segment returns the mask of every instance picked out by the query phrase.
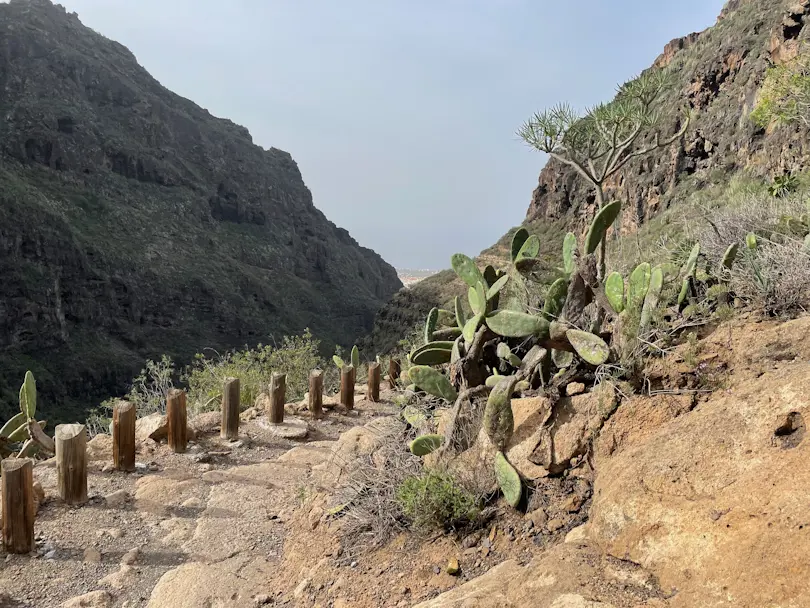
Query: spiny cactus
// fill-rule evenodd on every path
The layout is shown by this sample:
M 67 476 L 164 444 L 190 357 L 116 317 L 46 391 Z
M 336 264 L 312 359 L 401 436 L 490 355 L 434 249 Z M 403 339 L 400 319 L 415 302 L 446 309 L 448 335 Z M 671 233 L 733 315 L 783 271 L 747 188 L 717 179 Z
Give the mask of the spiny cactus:
M 544 317 L 510 310 L 499 310 L 486 317 L 486 323 L 488 327 L 498 335 L 509 338 L 523 338 L 534 335 L 539 336 L 548 335 L 549 322 Z
M 40 448 L 50 453 L 54 451 L 53 441 L 41 431 L 46 427 L 46 421 L 36 421 L 37 403 L 36 381 L 32 372 L 27 371 L 19 392 L 19 402 L 20 412 L 7 421 L 0 430 L 0 455 L 5 456 L 12 454 L 17 448 L 13 445 L 25 442 L 16 457 L 33 456 Z
M 568 289 L 568 282 L 565 278 L 560 278 L 551 285 L 547 293 L 543 309 L 543 316 L 550 321 L 558 318 L 561 314 L 567 297 Z
M 540 247 L 540 243 L 539 238 L 535 235 L 530 235 L 523 244 L 514 261 L 516 264 L 527 259 L 536 258 L 539 253 Z
M 508 504 L 514 508 L 519 505 L 522 497 L 522 483 L 519 475 L 500 450 L 495 456 L 494 463 L 495 476 L 499 486 Z
M 358 370 L 360 366 L 360 358 L 358 346 L 354 345 L 351 351 L 351 365 L 353 366 L 354 370 Z
M 651 321 L 654 310 L 658 307 L 664 284 L 664 274 L 663 270 L 660 266 L 656 266 L 651 272 L 649 285 L 642 308 L 640 323 L 640 331 L 645 331 Z

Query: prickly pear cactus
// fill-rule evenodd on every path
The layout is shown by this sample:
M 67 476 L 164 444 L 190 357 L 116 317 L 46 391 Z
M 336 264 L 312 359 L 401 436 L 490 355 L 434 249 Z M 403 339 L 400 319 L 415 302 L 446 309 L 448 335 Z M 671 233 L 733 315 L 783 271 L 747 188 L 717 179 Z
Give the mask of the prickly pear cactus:
M 571 345 L 582 359 L 591 364 L 597 366 L 601 365 L 607 362 L 610 356 L 610 350 L 607 344 L 597 335 L 587 332 L 573 329 L 569 329 L 566 334 Z
M 748 249 L 753 251 L 757 249 L 757 236 L 752 232 L 746 235 L 746 245 Z
M 596 215 L 591 225 L 585 240 L 584 247 L 585 253 L 589 255 L 595 252 L 600 243 L 605 236 L 607 231 L 617 218 L 621 208 L 621 201 L 615 201 L 605 205 Z
M 526 240 L 522 246 L 515 260 L 515 264 L 527 259 L 536 258 L 539 253 L 540 247 L 540 243 L 539 238 L 535 235 L 531 235 Z
M 32 372 L 27 371 L 24 378 L 24 381 L 20 389 L 19 398 L 20 409 L 22 414 L 24 414 L 29 421 L 35 419 L 37 400 L 36 382 Z
M 509 338 L 522 338 L 534 335 L 543 337 L 548 335 L 549 323 L 544 317 L 510 310 L 499 310 L 486 317 L 487 326 L 498 335 Z
M 614 272 L 607 277 L 605 284 L 605 294 L 610 305 L 617 314 L 623 313 L 625 307 L 624 300 L 624 280 L 621 274 Z
M 503 376 L 490 393 L 484 413 L 484 428 L 492 443 L 500 450 L 504 450 L 514 430 L 514 421 L 511 403 L 511 398 L 518 380 L 514 376 Z
M 499 486 L 507 502 L 514 508 L 519 505 L 522 497 L 522 483 L 519 475 L 507 460 L 501 450 L 495 455 L 494 465 L 495 475 Z
M 351 365 L 353 366 L 354 370 L 358 370 L 360 366 L 360 358 L 358 346 L 354 345 L 351 351 Z
M 699 242 L 694 245 L 686 264 L 684 268 L 684 276 L 688 278 L 694 278 L 696 272 L 698 259 L 701 251 L 701 247 Z
M 563 253 L 564 271 L 569 278 L 573 275 L 576 268 L 576 258 L 577 240 L 575 234 L 569 231 L 565 236 L 563 244 Z
M 474 288 L 479 282 L 483 284 L 485 280 L 481 272 L 473 260 L 464 254 L 456 253 L 451 258 L 451 265 L 453 269 L 462 280 L 469 286 Z
M 460 330 L 463 330 L 467 320 L 465 316 L 464 311 L 461 304 L 461 300 L 457 295 L 454 299 L 454 305 L 457 325 Z
M 551 285 L 546 296 L 543 309 L 543 315 L 549 322 L 559 317 L 563 310 L 568 292 L 568 282 L 565 278 L 560 278 Z
M 663 270 L 659 265 L 652 270 L 649 287 L 643 303 L 640 324 L 640 330 L 646 330 L 652 319 L 652 314 L 658 306 L 663 288 L 664 282 L 664 275 Z
M 651 278 L 652 269 L 650 264 L 645 262 L 636 267 L 630 276 L 628 283 L 627 308 L 634 310 L 640 310 L 649 289 Z
M 457 392 L 448 379 L 440 372 L 432 367 L 419 365 L 409 368 L 409 378 L 417 387 L 434 396 L 450 402 L 454 402 L 458 396 Z
M 494 282 L 488 290 L 486 294 L 486 300 L 490 301 L 500 294 L 510 279 L 509 275 L 503 275 Z
M 439 315 L 439 309 L 434 307 L 428 314 L 425 326 L 424 333 L 424 339 L 425 343 L 430 343 L 433 339 L 433 335 L 436 329 L 438 323 Z
M 739 249 L 739 243 L 734 243 L 728 247 L 724 254 L 721 264 L 723 268 L 727 270 L 731 270 L 736 259 Z
M 521 227 L 514 234 L 511 244 L 511 260 L 513 263 L 517 261 L 518 256 L 523 246 L 530 235 L 526 228 Z
M 444 437 L 440 435 L 425 435 L 418 437 L 411 442 L 409 447 L 411 452 L 415 455 L 421 457 L 425 456 L 438 449 L 444 443 Z

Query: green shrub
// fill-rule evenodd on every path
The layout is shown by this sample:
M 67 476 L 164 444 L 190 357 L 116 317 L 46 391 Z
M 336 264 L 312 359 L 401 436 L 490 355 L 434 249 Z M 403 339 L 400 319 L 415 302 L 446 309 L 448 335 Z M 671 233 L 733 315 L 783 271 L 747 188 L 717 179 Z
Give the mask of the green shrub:
M 279 345 L 259 345 L 253 349 L 230 352 L 210 358 L 198 353 L 195 360 L 187 369 L 183 378 L 188 386 L 190 406 L 197 412 L 217 409 L 221 398 L 223 383 L 227 377 L 240 378 L 241 403 L 243 409 L 252 406 L 260 393 L 266 390 L 273 372 L 286 373 L 286 397 L 288 401 L 301 400 L 308 389 L 309 371 L 324 365 L 318 353 L 319 343 L 307 329 L 301 336 L 285 336 Z
M 412 527 L 418 530 L 449 529 L 461 527 L 475 520 L 480 511 L 480 505 L 475 496 L 457 482 L 451 474 L 428 470 L 419 475 L 406 478 L 397 490 L 397 500 L 405 516 L 411 523 Z

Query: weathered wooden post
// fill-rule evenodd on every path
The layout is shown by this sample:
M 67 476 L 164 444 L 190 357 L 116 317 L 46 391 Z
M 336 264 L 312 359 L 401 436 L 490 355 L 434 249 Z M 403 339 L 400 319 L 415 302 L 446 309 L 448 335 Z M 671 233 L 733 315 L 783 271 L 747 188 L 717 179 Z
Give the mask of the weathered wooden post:
M 135 438 L 136 420 L 136 407 L 133 403 L 125 401 L 118 401 L 115 405 L 113 411 L 113 426 L 112 430 L 113 440 L 113 464 L 117 470 L 130 472 L 135 470 L 135 462 L 136 442 Z
M 323 372 L 318 369 L 311 371 L 309 378 L 309 411 L 314 419 L 320 419 L 323 415 Z
M 375 402 L 379 402 L 380 384 L 381 372 L 379 363 L 375 362 L 368 365 L 368 385 L 367 396 L 370 401 Z
M 9 553 L 24 554 L 33 551 L 35 547 L 34 538 L 34 524 L 35 514 L 33 484 L 33 462 L 29 459 L 23 459 L 5 458 L 0 466 L 2 473 L 2 534 L 4 547 Z
M 78 424 L 62 424 L 55 427 L 56 468 L 59 496 L 66 503 L 72 505 L 81 504 L 87 501 L 88 497 L 87 484 L 87 460 L 86 447 L 87 439 L 84 425 Z
M 341 381 L 340 390 L 341 404 L 349 410 L 352 410 L 354 406 L 355 371 L 353 366 L 349 365 L 344 365 L 341 369 Z
M 392 357 L 389 361 L 389 383 L 392 390 L 395 389 L 400 376 L 401 371 L 401 367 L 400 362 Z
M 237 378 L 228 378 L 224 381 L 222 403 L 221 438 L 232 440 L 238 439 L 238 435 L 240 419 L 240 380 Z
M 167 396 L 167 406 L 166 410 L 167 416 L 168 446 L 176 453 L 185 453 L 187 446 L 187 414 L 186 393 L 178 389 L 172 389 Z
M 271 377 L 270 390 L 270 411 L 268 415 L 271 424 L 281 424 L 284 420 L 284 410 L 286 395 L 286 375 L 282 373 L 273 373 Z

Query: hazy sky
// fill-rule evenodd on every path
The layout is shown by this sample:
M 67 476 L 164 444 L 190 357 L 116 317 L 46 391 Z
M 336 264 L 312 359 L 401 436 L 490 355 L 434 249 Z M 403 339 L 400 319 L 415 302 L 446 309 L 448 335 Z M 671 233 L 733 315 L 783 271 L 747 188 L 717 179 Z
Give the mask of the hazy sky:
M 397 267 L 444 268 L 455 250 L 474 255 L 522 221 L 545 158 L 522 144 L 513 133 L 532 112 L 564 100 L 581 107 L 611 98 L 616 86 L 650 65 L 669 40 L 712 25 L 723 6 L 723 0 L 584 0 L 572 1 L 523 0 L 61 0 L 66 9 L 77 12 L 85 24 L 129 47 L 144 67 L 165 86 L 219 115 L 248 127 L 258 145 L 287 149 L 298 163 L 317 206 L 364 245 L 372 248 Z

